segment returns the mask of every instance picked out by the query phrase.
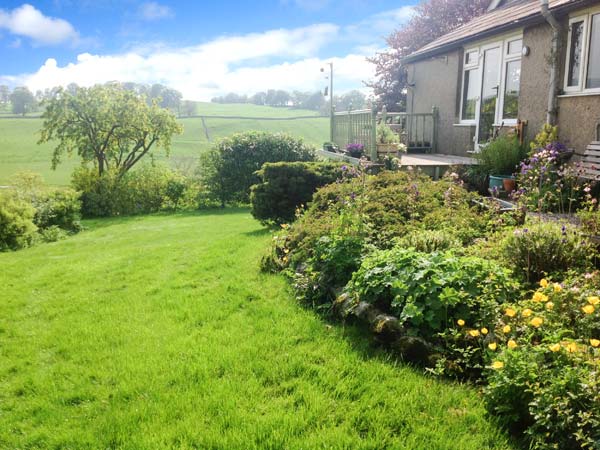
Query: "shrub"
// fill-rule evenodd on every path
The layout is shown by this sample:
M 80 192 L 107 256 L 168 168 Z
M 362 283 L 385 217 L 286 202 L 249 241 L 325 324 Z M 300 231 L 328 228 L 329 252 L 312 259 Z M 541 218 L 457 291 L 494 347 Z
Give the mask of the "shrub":
M 507 265 L 512 265 L 516 273 L 526 281 L 533 282 L 547 276 L 563 273 L 569 270 L 589 268 L 595 255 L 595 251 L 593 247 L 577 229 L 570 225 L 553 222 L 530 224 L 526 227 L 505 233 L 500 243 L 500 251 Z
M 74 172 L 72 182 L 74 188 L 81 192 L 82 210 L 83 217 L 98 217 L 143 214 L 156 212 L 164 208 L 172 208 L 179 204 L 185 197 L 187 188 L 192 189 L 194 184 L 185 180 L 182 176 L 164 165 L 142 165 L 122 176 L 106 173 L 100 178 L 95 171 L 83 168 Z M 185 187 L 181 193 L 182 183 Z
M 53 227 L 57 227 L 63 230 L 74 232 L 80 231 L 81 227 L 80 221 L 81 217 L 81 209 L 80 194 L 70 189 L 62 189 L 46 192 L 35 199 L 33 203 L 35 210 L 34 222 L 40 230 L 45 230 Z
M 595 273 L 577 277 L 560 284 L 542 280 L 541 287 L 531 296 L 515 304 L 507 304 L 504 313 L 495 328 L 494 339 L 497 349 L 492 358 L 487 375 L 488 386 L 485 390 L 485 399 L 488 410 L 498 417 L 505 426 L 519 433 L 524 431 L 531 441 L 530 448 L 548 449 L 595 448 L 600 440 L 600 385 L 597 378 L 598 366 L 600 362 L 600 327 L 598 319 L 600 301 L 598 294 L 600 277 Z
M 39 236 L 43 242 L 56 242 L 60 240 L 64 239 L 69 235 L 66 231 L 55 225 L 52 225 L 47 228 L 39 230 Z
M 377 125 L 376 134 L 377 143 L 384 144 L 390 144 L 399 143 L 400 141 L 398 134 L 393 131 L 387 124 L 382 124 L 378 126 Z
M 31 172 L 21 172 L 12 177 L 11 183 L 14 187 L 13 195 L 18 199 L 31 204 L 35 208 L 34 223 L 41 231 L 56 226 L 64 230 L 71 232 L 76 232 L 80 230 L 81 209 L 80 194 L 71 189 L 65 188 L 56 189 L 46 186 L 41 175 Z
M 357 301 L 370 303 L 382 310 L 390 312 L 396 316 L 409 333 L 430 339 L 438 333 L 453 326 L 459 319 L 478 327 L 487 326 L 495 315 L 499 304 L 508 301 L 517 290 L 518 286 L 512 279 L 509 271 L 492 262 L 474 257 L 459 257 L 450 252 L 428 254 L 398 247 L 388 250 L 379 250 L 364 259 L 361 266 L 347 286 L 346 292 Z
M 279 163 L 266 163 L 258 173 L 262 183 L 252 186 L 251 191 L 252 215 L 263 223 L 268 224 L 279 224 L 293 221 L 297 208 L 310 202 L 314 193 L 318 188 L 335 181 L 341 176 L 341 164 L 310 162 L 283 162 Z
M 426 230 L 416 229 L 411 231 L 406 235 L 396 241 L 399 247 L 410 248 L 418 252 L 430 253 L 459 248 L 461 247 L 461 242 L 451 232 L 443 230 Z
M 15 250 L 30 246 L 34 241 L 36 234 L 36 227 L 33 222 L 35 211 L 33 207 L 28 203 L 8 195 L 0 195 L 0 251 Z
M 479 163 L 480 169 L 484 171 L 488 174 L 497 175 L 510 175 L 517 171 L 517 167 L 526 154 L 526 150 L 519 142 L 515 136 L 501 136 L 491 142 L 485 146 L 475 155 Z
M 222 205 L 231 202 L 237 202 L 248 203 L 249 199 L 250 187 L 260 181 L 256 173 L 266 162 L 293 161 L 313 161 L 315 148 L 305 144 L 302 140 L 283 134 L 273 134 L 262 132 L 245 132 L 221 140 L 210 150 L 202 154 L 200 170 L 202 179 L 214 197 L 218 199 Z

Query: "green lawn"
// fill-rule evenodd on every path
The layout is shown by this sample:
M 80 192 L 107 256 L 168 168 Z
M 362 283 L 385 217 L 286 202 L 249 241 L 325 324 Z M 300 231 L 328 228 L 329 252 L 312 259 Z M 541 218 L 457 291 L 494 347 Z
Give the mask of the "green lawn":
M 87 221 L 88 230 L 70 239 L 17 252 L 0 254 L 0 448 L 5 449 L 176 449 L 424 449 L 510 449 L 508 442 L 485 417 L 480 398 L 473 388 L 432 379 L 404 365 L 396 364 L 368 345 L 368 340 L 352 327 L 332 326 L 295 303 L 281 277 L 259 274 L 257 262 L 271 237 L 243 209 L 218 212 Z
M 39 118 L 0 118 L 0 185 L 8 185 L 12 176 L 17 172 L 28 170 L 42 174 L 47 183 L 54 185 L 69 185 L 71 173 L 78 163 L 78 159 L 65 157 L 64 162 L 54 171 L 50 168 L 51 156 L 53 147 L 52 143 L 39 146 L 37 143 L 42 122 Z M 289 120 L 264 120 L 205 118 L 211 141 L 239 132 L 254 130 L 272 132 L 285 132 L 304 139 L 308 143 L 319 146 L 329 138 L 329 118 Z M 184 127 L 184 134 L 174 137 L 169 161 L 172 166 L 182 168 L 195 164 L 201 152 L 205 151 L 211 144 L 207 139 L 200 118 L 184 118 L 179 120 Z M 315 113 L 310 111 L 249 105 L 223 105 L 202 103 L 198 106 L 200 114 L 213 115 L 226 115 L 272 117 L 294 117 Z M 163 156 L 159 156 L 157 160 L 168 160 Z

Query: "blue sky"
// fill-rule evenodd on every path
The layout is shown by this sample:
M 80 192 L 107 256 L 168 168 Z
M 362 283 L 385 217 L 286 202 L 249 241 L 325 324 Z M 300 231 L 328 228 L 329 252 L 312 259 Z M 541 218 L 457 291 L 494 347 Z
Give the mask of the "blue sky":
M 410 17 L 415 1 L 357 0 L 186 1 L 94 0 L 51 0 L 27 3 L 20 1 L 1 0 L 0 9 L 0 84 L 25 85 L 34 90 L 75 82 L 82 85 L 115 80 L 147 83 L 160 82 L 183 92 L 185 98 L 203 101 L 230 91 L 247 94 L 270 88 L 308 90 L 321 89 L 325 82 L 318 69 L 330 60 L 334 63 L 336 88 L 340 91 L 363 87 L 361 81 L 373 77 L 373 67 L 364 58 L 385 47 L 384 37 Z

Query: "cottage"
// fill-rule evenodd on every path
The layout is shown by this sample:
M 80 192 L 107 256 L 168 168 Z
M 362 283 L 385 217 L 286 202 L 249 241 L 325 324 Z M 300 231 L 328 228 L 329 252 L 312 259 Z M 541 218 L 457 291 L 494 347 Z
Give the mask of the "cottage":
M 600 1 L 568 0 L 493 0 L 487 13 L 430 43 L 405 59 L 409 77 L 407 108 L 409 114 L 429 112 L 436 106 L 439 115 L 436 129 L 439 152 L 463 156 L 476 151 L 479 145 L 487 141 L 501 128 L 516 126 L 519 120 L 527 124 L 524 131 L 526 138 L 531 139 L 545 122 L 559 124 L 561 139 L 581 155 L 591 142 L 600 140 Z

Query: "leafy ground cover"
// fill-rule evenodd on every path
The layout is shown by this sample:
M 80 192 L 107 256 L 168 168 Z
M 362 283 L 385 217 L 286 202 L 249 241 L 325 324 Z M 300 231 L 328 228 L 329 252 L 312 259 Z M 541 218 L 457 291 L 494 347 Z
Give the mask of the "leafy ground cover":
M 330 326 L 314 313 L 297 306 L 281 277 L 259 273 L 259 257 L 271 237 L 244 209 L 219 212 L 111 219 L 84 222 L 88 230 L 70 239 L 0 256 L 0 448 L 225 448 L 229 449 L 282 448 L 509 449 L 511 445 L 486 418 L 480 397 L 473 388 L 432 379 L 379 353 L 354 327 Z
M 7 185 L 12 176 L 19 171 L 28 170 L 41 174 L 50 185 L 69 185 L 70 175 L 78 162 L 78 158 L 67 158 L 55 171 L 51 170 L 50 164 L 53 144 L 37 145 L 42 122 L 40 118 L 4 118 L 0 117 L 0 185 Z M 206 118 L 205 122 L 211 141 L 237 133 L 251 130 L 273 132 L 284 132 L 304 139 L 307 143 L 319 146 L 328 139 L 328 118 L 320 118 L 289 120 L 267 120 Z M 185 169 L 195 164 L 200 153 L 208 149 L 212 143 L 207 139 L 201 118 L 195 117 L 178 119 L 184 127 L 184 133 L 174 137 L 169 163 L 176 168 Z M 313 111 L 297 110 L 251 105 L 224 105 L 201 103 L 198 107 L 198 114 L 209 116 L 222 115 L 249 117 L 284 118 L 313 115 Z

